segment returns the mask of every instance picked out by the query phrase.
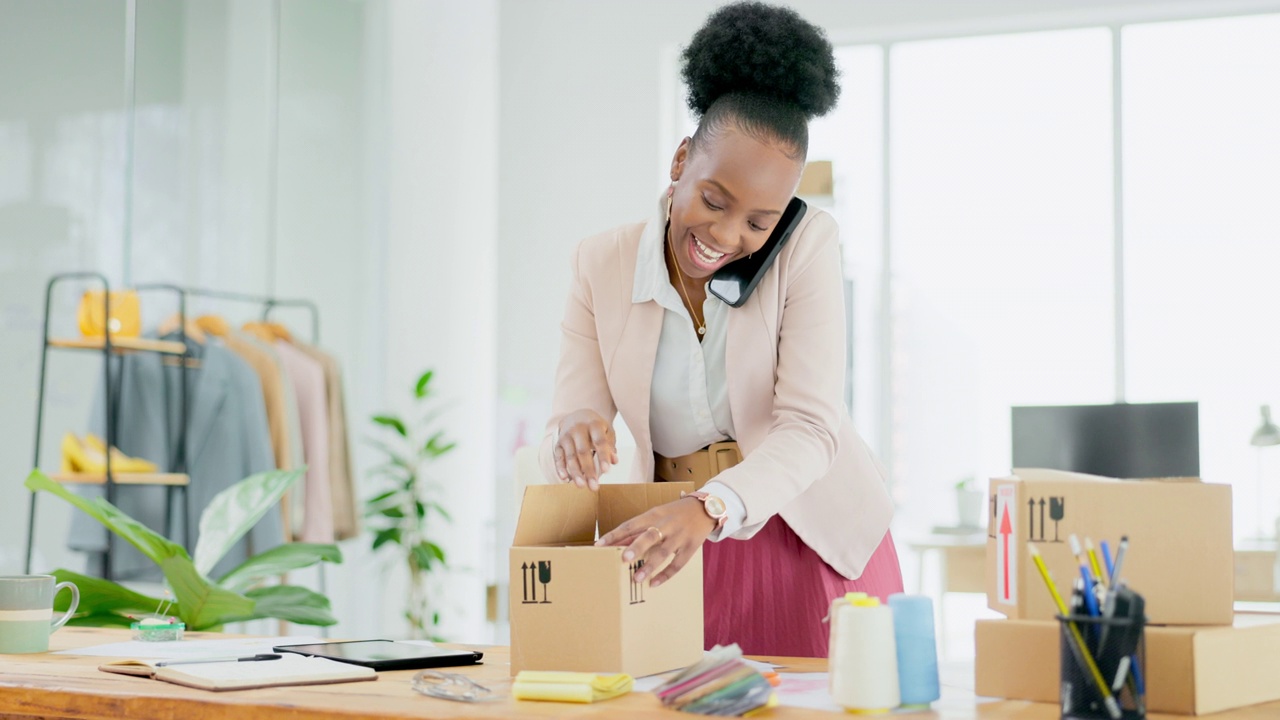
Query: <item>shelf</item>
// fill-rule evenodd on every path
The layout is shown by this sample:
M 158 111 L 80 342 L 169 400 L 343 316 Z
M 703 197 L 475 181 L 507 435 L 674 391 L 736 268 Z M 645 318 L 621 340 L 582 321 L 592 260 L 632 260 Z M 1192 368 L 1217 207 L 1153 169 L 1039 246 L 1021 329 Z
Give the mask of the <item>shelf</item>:
M 187 351 L 185 346 L 182 342 L 165 341 L 143 338 L 115 338 L 112 342 L 112 349 L 117 352 L 152 352 L 170 355 L 183 355 Z M 61 339 L 48 339 L 48 346 L 54 348 L 90 350 L 102 350 L 106 341 L 103 338 L 65 338 Z
M 113 479 L 116 485 L 148 485 L 181 486 L 189 485 L 189 478 L 187 474 L 167 473 L 113 473 Z M 60 474 L 52 475 L 51 479 L 59 483 L 68 484 L 103 485 L 106 481 L 104 475 L 73 473 L 75 474 Z

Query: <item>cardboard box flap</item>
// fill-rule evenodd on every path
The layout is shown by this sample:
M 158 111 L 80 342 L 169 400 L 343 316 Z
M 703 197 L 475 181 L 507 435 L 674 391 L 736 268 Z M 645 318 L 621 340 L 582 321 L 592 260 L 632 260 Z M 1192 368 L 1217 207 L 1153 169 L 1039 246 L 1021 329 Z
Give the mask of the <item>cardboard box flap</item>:
M 654 507 L 678 500 L 683 492 L 692 492 L 694 488 L 692 483 L 653 482 L 653 483 L 621 484 L 601 484 L 599 491 L 599 531 L 602 536 L 611 531 L 623 523 Z
M 529 485 L 525 490 L 519 515 L 513 544 L 517 546 L 543 545 L 557 543 L 591 543 L 595 537 L 597 502 L 596 493 L 570 484 L 556 485 Z
M 1012 478 L 993 478 L 993 480 L 1020 480 L 1028 482 L 1131 482 L 1140 481 L 1145 482 L 1198 483 L 1203 481 L 1199 478 L 1193 477 L 1131 478 L 1115 478 L 1076 472 L 1039 468 L 1014 468 Z

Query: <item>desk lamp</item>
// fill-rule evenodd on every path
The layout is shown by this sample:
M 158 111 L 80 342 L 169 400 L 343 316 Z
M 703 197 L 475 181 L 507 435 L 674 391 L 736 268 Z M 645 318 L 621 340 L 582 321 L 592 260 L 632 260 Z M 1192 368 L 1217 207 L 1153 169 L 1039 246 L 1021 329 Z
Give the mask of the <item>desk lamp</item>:
M 1258 448 L 1258 463 L 1256 491 L 1255 497 L 1257 530 L 1261 537 L 1268 537 L 1275 531 L 1265 523 L 1264 518 L 1267 512 L 1262 501 L 1264 480 L 1263 448 L 1280 445 L 1280 428 L 1271 420 L 1270 405 L 1261 406 L 1262 422 L 1251 438 L 1251 445 Z

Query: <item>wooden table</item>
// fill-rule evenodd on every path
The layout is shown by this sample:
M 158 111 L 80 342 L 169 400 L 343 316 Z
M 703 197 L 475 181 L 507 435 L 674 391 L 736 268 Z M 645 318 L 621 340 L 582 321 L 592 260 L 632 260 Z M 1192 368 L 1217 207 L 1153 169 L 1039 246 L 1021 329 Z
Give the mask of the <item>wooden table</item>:
M 638 693 L 600 704 L 588 705 L 503 701 L 484 704 L 459 703 L 417 695 L 409 686 L 413 671 L 381 673 L 377 682 L 264 689 L 214 693 L 147 679 L 108 674 L 95 670 L 103 658 L 69 655 L 0 655 L 0 718 L 69 718 L 103 720 L 215 720 L 352 720 L 356 718 L 490 718 L 504 720 L 516 718 L 689 718 L 694 716 L 664 710 L 652 694 Z M 953 672 L 944 674 L 944 695 L 932 711 L 910 714 L 911 719 L 1056 720 L 1059 713 L 1054 705 L 1004 701 L 979 702 L 972 693 L 972 675 Z M 486 665 L 458 670 L 496 690 L 509 693 L 510 683 L 507 648 L 484 647 Z M 63 650 L 128 640 L 128 631 L 66 628 L 53 635 L 52 650 Z M 1216 720 L 1257 720 L 1280 717 L 1280 702 L 1213 716 Z M 781 707 L 768 716 L 778 718 L 834 718 L 848 715 Z M 812 659 L 774 659 L 794 672 L 824 671 L 826 662 Z M 191 640 L 219 637 L 206 633 L 189 633 Z M 1178 717 L 1151 715 L 1153 719 Z

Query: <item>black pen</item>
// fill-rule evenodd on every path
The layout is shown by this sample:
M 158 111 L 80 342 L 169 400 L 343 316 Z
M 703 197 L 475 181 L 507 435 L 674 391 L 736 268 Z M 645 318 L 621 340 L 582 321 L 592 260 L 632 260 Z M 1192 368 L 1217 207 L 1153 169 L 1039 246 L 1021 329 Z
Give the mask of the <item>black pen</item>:
M 281 659 L 282 656 L 278 654 L 258 654 L 253 656 L 239 657 L 225 657 L 185 660 L 178 660 L 164 661 L 156 663 L 156 667 L 165 667 L 179 665 L 212 663 L 227 662 L 247 662 L 276 660 Z

